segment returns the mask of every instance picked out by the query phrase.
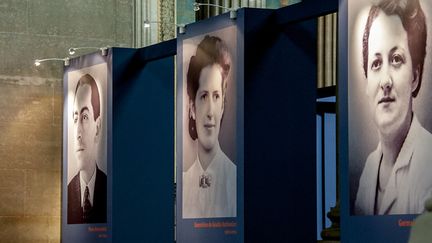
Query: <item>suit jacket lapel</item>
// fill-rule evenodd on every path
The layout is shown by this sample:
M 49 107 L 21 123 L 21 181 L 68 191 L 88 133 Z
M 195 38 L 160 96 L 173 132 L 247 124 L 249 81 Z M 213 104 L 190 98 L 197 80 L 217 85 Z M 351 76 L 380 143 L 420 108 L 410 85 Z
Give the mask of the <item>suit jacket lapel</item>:
M 71 185 L 73 194 L 69 195 L 71 200 L 71 205 L 67 205 L 71 207 L 71 214 L 70 216 L 74 219 L 70 222 L 78 223 L 82 223 L 82 215 L 83 213 L 81 205 L 81 191 L 79 173 L 73 178 Z

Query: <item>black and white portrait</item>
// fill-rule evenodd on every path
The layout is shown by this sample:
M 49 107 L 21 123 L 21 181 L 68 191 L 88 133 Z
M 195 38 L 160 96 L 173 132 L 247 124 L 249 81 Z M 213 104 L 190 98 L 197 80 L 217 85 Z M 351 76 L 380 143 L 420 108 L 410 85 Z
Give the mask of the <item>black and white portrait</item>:
M 182 181 L 182 218 L 202 218 L 237 217 L 237 168 L 235 160 L 236 156 L 236 81 L 235 77 L 236 71 L 236 27 L 229 27 L 220 30 L 184 40 L 183 45 L 183 78 L 182 82 L 183 108 L 183 125 L 182 132 L 183 136 Z
M 429 107 L 432 101 L 431 88 L 432 77 L 430 48 L 431 42 L 431 2 L 422 0 L 362 0 L 349 2 L 348 10 L 349 14 L 349 72 L 348 89 L 349 111 L 349 169 L 350 191 L 350 211 L 352 215 L 418 214 L 424 212 L 424 202 L 432 196 L 432 111 Z
M 67 116 L 68 133 L 67 148 L 67 177 L 68 181 L 67 190 L 67 224 L 76 224 L 107 223 L 107 143 L 106 115 L 107 63 L 100 64 L 74 71 L 68 72 Z

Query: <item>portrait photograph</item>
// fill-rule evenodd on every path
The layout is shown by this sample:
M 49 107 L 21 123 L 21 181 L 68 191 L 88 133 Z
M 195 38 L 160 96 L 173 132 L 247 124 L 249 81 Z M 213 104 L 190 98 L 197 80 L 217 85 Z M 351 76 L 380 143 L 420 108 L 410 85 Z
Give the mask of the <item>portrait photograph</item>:
M 183 60 L 182 67 L 183 76 L 181 81 L 182 110 L 181 114 L 182 124 L 181 132 L 182 144 L 178 145 L 182 152 L 180 164 L 182 170 L 179 184 L 182 195 L 182 219 L 207 218 L 237 217 L 237 176 L 236 153 L 236 110 L 237 106 L 236 93 L 236 65 L 237 61 L 236 52 L 237 29 L 234 25 L 212 32 L 192 37 L 184 40 L 182 47 Z
M 425 203 L 432 195 L 432 110 L 430 105 L 432 101 L 432 62 L 431 50 L 432 38 L 432 2 L 427 0 L 357 0 L 348 2 L 348 127 L 350 215 L 397 215 L 420 214 L 425 211 Z
M 67 224 L 82 224 L 107 223 L 107 77 L 107 63 L 103 63 L 80 69 L 68 72 L 67 77 L 68 82 L 66 103 L 67 109 L 67 138 L 66 144 L 67 150 Z

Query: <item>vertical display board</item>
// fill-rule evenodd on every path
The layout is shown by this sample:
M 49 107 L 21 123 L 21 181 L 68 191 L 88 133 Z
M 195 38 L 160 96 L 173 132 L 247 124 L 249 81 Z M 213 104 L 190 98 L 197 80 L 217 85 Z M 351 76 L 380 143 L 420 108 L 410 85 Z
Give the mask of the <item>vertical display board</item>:
M 244 220 L 245 242 L 316 242 L 316 216 L 316 107 L 317 47 L 316 43 L 317 23 L 316 18 L 298 20 L 286 23 L 278 23 L 279 19 L 271 11 L 258 9 L 246 9 L 238 14 L 239 20 L 244 17 L 244 23 L 239 25 L 239 32 L 244 34 L 244 75 Z M 307 12 L 307 6 L 296 11 Z
M 108 139 L 111 135 L 108 129 L 109 123 L 109 112 L 108 105 L 110 101 L 109 93 L 111 88 L 111 52 L 105 57 L 99 52 L 80 57 L 71 59 L 70 64 L 65 70 L 64 77 L 64 108 L 63 131 L 63 162 L 62 215 L 62 242 L 111 242 L 111 193 L 111 161 L 108 155 L 107 144 Z
M 316 72 L 316 19 L 295 22 L 291 24 L 278 24 L 272 10 L 254 9 L 239 9 L 235 19 L 230 19 L 228 13 L 186 26 L 186 34 L 178 36 L 177 60 L 176 145 L 177 177 L 177 242 L 311 242 L 316 239 Z
M 175 41 L 139 49 L 121 48 L 113 48 L 112 72 L 113 76 L 112 130 L 113 186 L 112 208 L 113 226 L 112 224 L 113 242 L 117 243 L 130 242 L 174 242 L 174 102 L 174 67 Z
M 342 240 L 349 242 L 407 242 L 413 219 L 424 210 L 424 202 L 432 196 L 432 154 L 431 150 L 432 134 L 432 114 L 429 108 L 432 101 L 432 95 L 429 91 L 432 87 L 432 56 L 429 50 L 432 43 L 432 2 L 423 0 L 410 0 L 406 1 L 388 0 L 371 1 L 367 0 L 341 0 L 340 5 L 340 58 L 339 99 L 340 159 L 347 162 L 342 164 L 341 170 L 342 188 Z
M 62 243 L 137 242 L 169 242 L 174 240 L 174 81 L 174 67 L 175 41 L 169 41 L 161 44 L 139 49 L 123 48 L 110 48 L 105 56 L 99 52 L 71 59 L 70 66 L 66 68 L 64 76 L 64 119 L 62 209 Z
M 242 81 L 237 74 L 240 72 L 237 46 L 243 42 L 238 33 L 235 21 L 230 19 L 225 15 L 204 24 L 196 24 L 188 26 L 186 34 L 178 36 L 177 59 L 178 70 L 177 79 L 177 116 L 176 120 L 177 136 L 176 144 L 177 172 L 177 242 L 239 242 L 241 235 L 239 231 L 240 217 L 243 209 L 238 202 L 238 198 L 242 193 L 242 180 L 238 172 L 243 162 L 238 154 L 239 146 L 242 142 L 242 138 L 238 136 L 238 110 L 242 109 L 237 100 L 241 91 L 237 88 Z

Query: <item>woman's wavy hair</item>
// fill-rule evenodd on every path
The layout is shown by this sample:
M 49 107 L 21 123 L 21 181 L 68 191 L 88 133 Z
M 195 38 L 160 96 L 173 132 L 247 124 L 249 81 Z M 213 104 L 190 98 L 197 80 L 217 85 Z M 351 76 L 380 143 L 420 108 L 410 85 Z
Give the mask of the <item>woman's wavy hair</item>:
M 202 41 L 198 45 L 195 55 L 191 57 L 188 69 L 187 76 L 187 93 L 190 99 L 194 104 L 199 85 L 199 80 L 202 69 L 210 65 L 217 64 L 222 68 L 222 93 L 224 105 L 225 107 L 226 102 L 227 77 L 228 77 L 231 66 L 231 57 L 229 53 L 227 45 L 219 37 L 206 35 Z M 194 119 L 189 115 L 189 134 L 193 140 L 197 139 L 196 123 Z
M 368 45 L 370 30 L 373 22 L 377 17 L 381 9 L 386 15 L 397 15 L 401 20 L 403 26 L 407 34 L 409 51 L 412 58 L 412 69 L 416 78 L 416 70 L 418 70 L 418 78 L 419 82 L 417 88 L 412 92 L 413 97 L 416 97 L 420 89 L 422 78 L 424 62 L 426 54 L 426 47 L 427 33 L 425 16 L 418 0 L 381 0 L 380 2 L 370 8 L 368 17 L 364 31 L 362 43 L 363 55 L 363 68 L 366 79 L 368 75 Z

